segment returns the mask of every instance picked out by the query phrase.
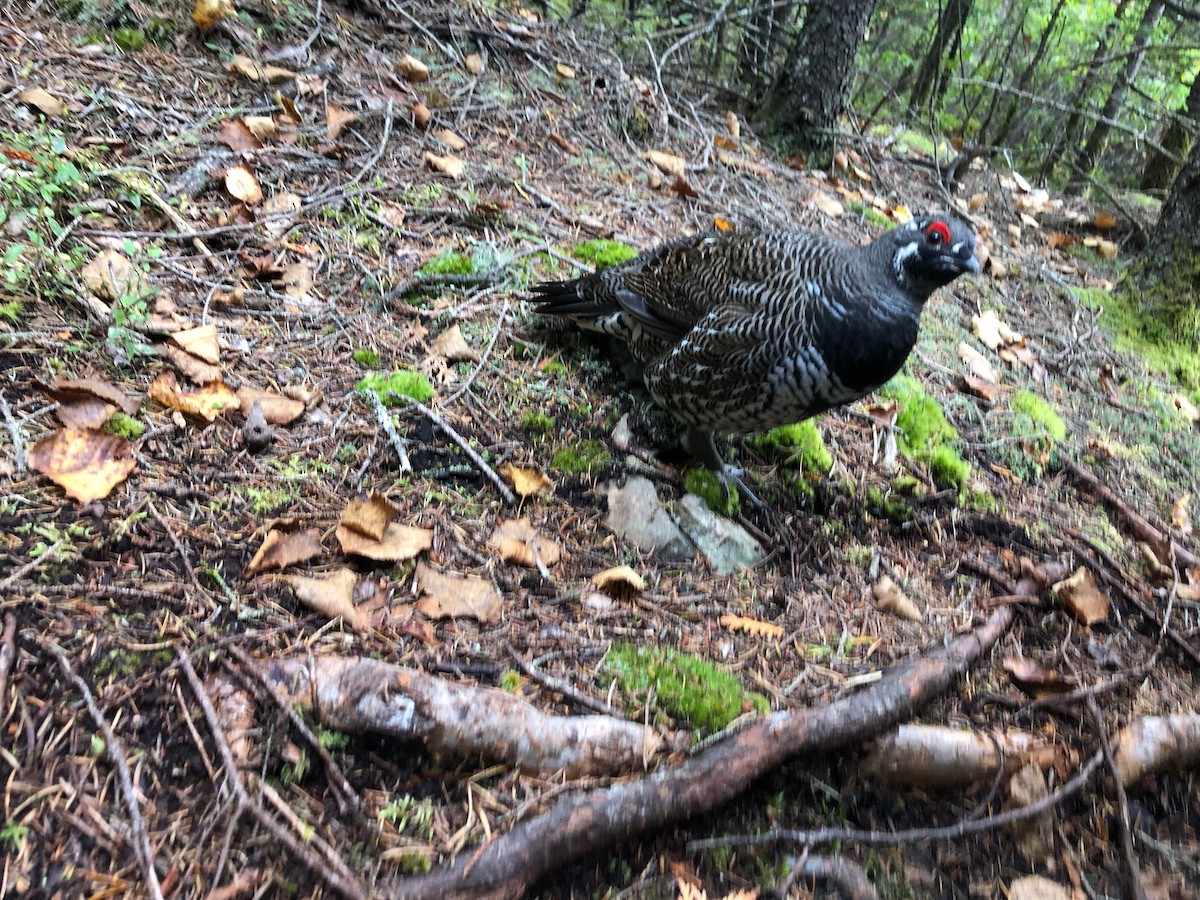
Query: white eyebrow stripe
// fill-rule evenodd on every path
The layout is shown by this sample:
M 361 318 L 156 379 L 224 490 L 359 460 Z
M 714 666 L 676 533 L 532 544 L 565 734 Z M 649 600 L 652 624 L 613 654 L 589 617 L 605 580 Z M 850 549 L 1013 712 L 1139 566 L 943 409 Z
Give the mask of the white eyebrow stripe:
M 956 254 L 964 247 L 964 242 L 961 241 L 951 246 L 951 251 Z

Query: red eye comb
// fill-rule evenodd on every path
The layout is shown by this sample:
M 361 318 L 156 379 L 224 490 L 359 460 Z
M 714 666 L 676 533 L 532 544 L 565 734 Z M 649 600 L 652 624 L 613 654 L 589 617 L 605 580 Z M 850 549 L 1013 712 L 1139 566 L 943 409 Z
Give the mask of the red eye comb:
M 948 243 L 951 237 L 949 227 L 945 222 L 939 221 L 934 221 L 926 227 L 925 232 L 927 236 L 931 236 L 936 235 L 944 243 Z

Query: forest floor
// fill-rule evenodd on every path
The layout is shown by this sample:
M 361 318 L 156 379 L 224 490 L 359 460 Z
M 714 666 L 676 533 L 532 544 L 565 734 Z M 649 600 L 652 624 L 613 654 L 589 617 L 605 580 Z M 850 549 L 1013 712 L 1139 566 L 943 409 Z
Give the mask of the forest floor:
M 155 24 L 166 43 L 122 52 L 116 22 L 59 21 L 48 8 L 0 14 L 5 273 L 30 266 L 2 290 L 0 768 L 4 770 L 0 896 L 392 896 L 435 892 L 427 880 L 542 821 L 563 840 L 538 864 L 536 842 L 513 849 L 502 895 L 525 883 L 536 896 L 751 896 L 789 883 L 790 896 L 828 896 L 830 881 L 805 875 L 840 854 L 890 897 L 1111 896 L 1200 896 L 1200 788 L 1194 768 L 1117 783 L 1106 745 L 1146 717 L 1194 713 L 1200 686 L 1200 579 L 1191 524 L 1200 450 L 1187 367 L 1153 366 L 1123 343 L 1114 286 L 1133 260 L 1143 207 L 1056 197 L 978 160 L 951 197 L 919 143 L 868 133 L 846 140 L 830 172 L 804 171 L 773 157 L 716 99 L 625 70 L 605 43 L 516 14 L 409 7 L 382 16 L 331 3 L 262 8 L 201 38 L 178 6 Z M 769 506 L 734 516 L 768 551 L 762 563 L 734 575 L 640 551 L 606 526 L 609 486 L 648 472 L 669 510 L 683 494 L 669 426 L 603 346 L 537 320 L 524 296 L 530 282 L 580 271 L 581 244 L 603 238 L 645 249 L 673 236 L 719 227 L 794 226 L 866 241 L 903 213 L 955 208 L 977 227 L 989 263 L 933 297 L 907 372 L 944 412 L 970 471 L 961 490 L 935 485 L 928 459 L 896 450 L 895 404 L 882 397 L 816 420 L 831 461 L 813 474 L 738 437 L 730 450 Z M 626 648 L 680 650 L 734 676 L 737 724 L 715 737 L 662 680 L 646 691 L 622 680 L 613 660 Z M 604 730 L 634 728 L 647 758 L 575 770 L 501 748 L 526 711 L 496 697 L 528 700 L 555 741 L 579 713 Z M 391 397 L 394 435 L 358 383 L 416 372 L 434 388 L 420 405 Z M 688 842 L 830 826 L 858 830 L 831 842 L 696 847 Z M 776 761 L 761 723 L 798 733 L 820 709 L 857 712 Z M 363 697 L 389 705 L 403 684 L 428 694 L 414 725 L 372 718 Z M 637 809 L 616 806 L 620 786 L 648 784 L 642 762 L 672 786 Z M 1067 786 L 1040 817 L 993 829 L 986 818 Z M 936 726 L 912 758 L 881 738 L 903 721 Z M 863 712 L 896 671 L 932 680 Z M 953 675 L 954 637 L 994 626 Z M 719 690 L 710 671 L 695 669 L 682 692 Z M 950 772 L 963 736 L 984 761 Z M 892 832 L 965 824 L 966 836 Z M 358 674 L 320 682 L 331 658 Z M 43 204 L 67 227 L 45 232 Z M 119 407 L 117 437 L 98 428 Z M 540 819 L 574 801 L 577 815 Z M 405 669 L 359 669 L 365 659 Z

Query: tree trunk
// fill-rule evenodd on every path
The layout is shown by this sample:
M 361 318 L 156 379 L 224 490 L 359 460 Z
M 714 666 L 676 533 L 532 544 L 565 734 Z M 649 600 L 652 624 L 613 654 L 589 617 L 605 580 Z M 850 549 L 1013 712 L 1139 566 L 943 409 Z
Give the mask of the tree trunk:
M 949 0 L 939 20 L 935 36 L 917 71 L 909 100 L 909 108 L 913 111 L 918 111 L 929 96 L 938 96 L 945 82 L 946 64 L 953 57 L 953 47 L 957 47 L 974 0 Z
M 1197 142 L 1170 190 L 1134 281 L 1142 307 L 1163 326 L 1162 335 L 1190 340 L 1194 346 L 1200 346 L 1200 143 Z
M 858 49 L 877 0 L 811 0 L 800 32 L 790 50 L 780 75 L 761 108 L 771 131 L 780 141 L 784 153 L 804 153 L 812 164 L 822 165 L 832 153 L 836 124 L 843 111 Z
M 1081 189 L 1089 178 L 1096 163 L 1106 147 L 1112 123 L 1121 110 L 1130 86 L 1136 78 L 1144 58 L 1145 50 L 1163 13 L 1165 4 L 1162 0 L 1151 0 L 1144 13 L 1125 64 L 1114 83 L 1113 87 L 1087 142 L 1077 155 L 1073 166 L 1074 175 L 1067 188 Z
M 1104 69 L 1104 60 L 1110 55 L 1110 48 L 1129 0 L 1119 0 L 1114 10 L 1113 16 L 1106 25 L 1097 43 L 1083 80 L 1078 89 L 1074 92 L 1076 107 L 1069 115 L 1043 165 L 1042 172 L 1043 178 L 1047 178 L 1059 162 L 1066 148 L 1076 146 L 1081 132 L 1082 110 L 1095 89 L 1101 73 Z
M 1196 76 L 1193 81 L 1184 105 L 1172 118 L 1160 142 L 1163 148 L 1178 157 L 1185 157 L 1193 141 L 1193 136 L 1200 125 L 1200 76 Z M 1155 149 L 1146 165 L 1141 184 L 1142 191 L 1161 191 L 1167 188 L 1179 169 L 1179 165 L 1167 155 Z

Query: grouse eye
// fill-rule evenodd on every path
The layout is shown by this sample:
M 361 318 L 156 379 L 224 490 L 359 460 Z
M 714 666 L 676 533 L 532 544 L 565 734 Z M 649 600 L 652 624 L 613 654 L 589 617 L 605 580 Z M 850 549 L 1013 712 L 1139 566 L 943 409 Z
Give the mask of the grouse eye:
M 925 233 L 929 242 L 935 246 L 939 246 L 950 241 L 950 233 L 948 225 L 941 221 L 935 221 L 926 227 Z

